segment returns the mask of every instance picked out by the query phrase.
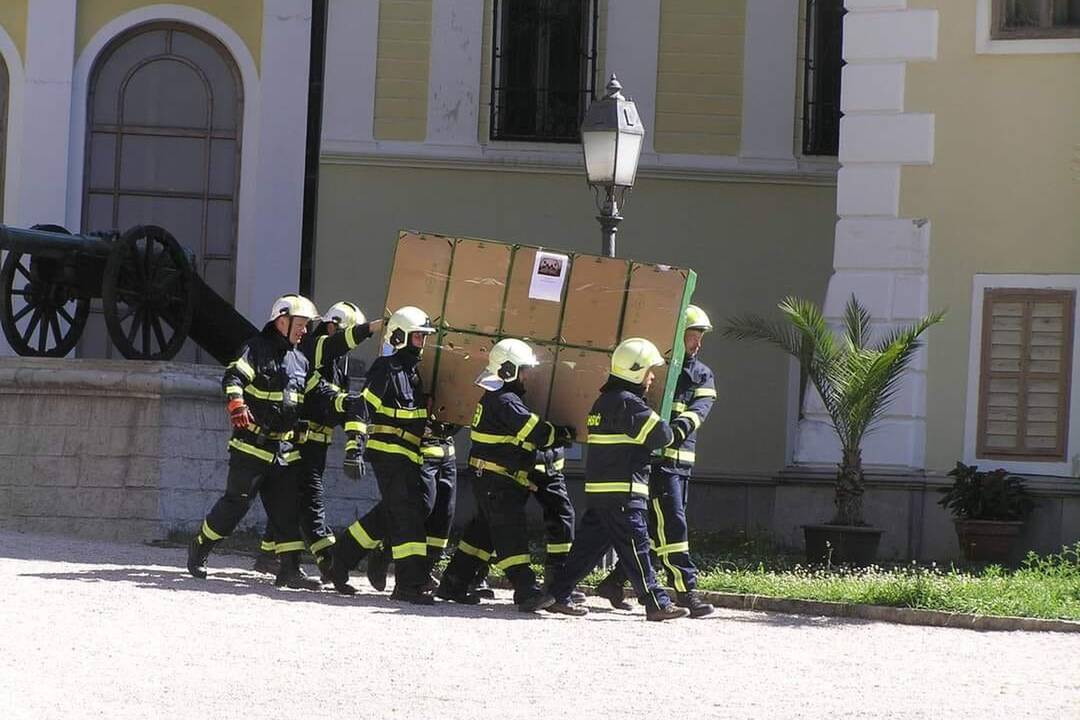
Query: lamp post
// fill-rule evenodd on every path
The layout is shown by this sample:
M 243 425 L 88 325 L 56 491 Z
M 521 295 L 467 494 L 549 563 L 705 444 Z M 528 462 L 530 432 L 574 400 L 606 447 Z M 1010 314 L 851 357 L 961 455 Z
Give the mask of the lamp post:
M 623 96 L 622 87 L 613 73 L 606 87 L 606 95 L 590 105 L 581 126 L 582 142 L 588 184 L 594 189 L 602 233 L 602 255 L 609 257 L 615 257 L 615 235 L 622 218 L 619 211 L 628 190 L 633 186 L 644 139 L 645 130 L 633 101 Z

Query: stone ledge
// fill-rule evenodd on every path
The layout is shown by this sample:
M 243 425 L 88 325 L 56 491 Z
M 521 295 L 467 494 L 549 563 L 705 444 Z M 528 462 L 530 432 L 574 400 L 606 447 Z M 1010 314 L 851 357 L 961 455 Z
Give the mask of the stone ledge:
M 136 366 L 130 361 L 91 360 L 17 357 L 13 358 L 0 358 L 0 386 L 5 393 L 18 394 L 25 392 L 99 396 L 104 390 L 142 397 L 181 396 L 200 398 L 221 398 L 221 367 L 162 362 L 141 362 Z

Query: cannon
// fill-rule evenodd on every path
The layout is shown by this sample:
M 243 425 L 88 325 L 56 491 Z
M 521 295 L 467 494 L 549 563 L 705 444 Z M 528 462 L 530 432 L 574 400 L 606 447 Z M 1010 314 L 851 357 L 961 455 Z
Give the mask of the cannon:
M 168 231 L 155 225 L 138 225 L 122 233 L 115 232 L 74 235 L 58 225 L 37 225 L 29 230 L 0 225 L 0 249 L 8 251 L 0 271 L 0 324 L 10 345 L 19 355 L 63 357 L 74 348 L 87 323 L 92 298 L 101 298 L 106 326 L 112 342 L 126 359 L 168 360 L 177 354 L 187 337 L 193 321 L 197 275 L 194 270 L 194 254 L 182 247 Z

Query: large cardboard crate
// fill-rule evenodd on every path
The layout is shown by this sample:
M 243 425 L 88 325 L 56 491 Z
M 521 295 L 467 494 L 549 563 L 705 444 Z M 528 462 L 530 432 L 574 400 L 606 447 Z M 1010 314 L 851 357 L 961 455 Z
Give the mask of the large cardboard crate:
M 407 304 L 424 309 L 440 329 L 421 363 L 422 375 L 433 397 L 435 413 L 446 421 L 468 426 L 482 390 L 473 383 L 486 364 L 489 349 L 503 337 L 517 337 L 531 343 L 541 360 L 541 366 L 530 375 L 526 400 L 534 411 L 558 424 L 573 425 L 584 440 L 587 414 L 608 374 L 611 350 L 624 338 L 645 337 L 655 343 L 671 366 L 680 367 L 683 357 L 684 312 L 695 287 L 696 275 L 692 269 L 471 238 L 457 238 L 402 230 L 396 245 L 386 303 L 387 313 Z M 648 399 L 651 405 L 667 418 L 677 376 L 661 368 Z M 534 279 L 548 282 L 549 299 L 539 299 L 534 292 Z M 547 277 L 538 278 L 537 253 L 545 253 Z M 563 256 L 562 265 L 551 254 Z M 551 274 L 562 276 L 556 284 Z

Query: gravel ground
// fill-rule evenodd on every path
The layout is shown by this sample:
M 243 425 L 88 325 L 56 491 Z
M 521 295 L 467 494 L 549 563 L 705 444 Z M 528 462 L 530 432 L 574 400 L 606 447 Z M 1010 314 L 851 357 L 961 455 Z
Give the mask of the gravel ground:
M 359 596 L 278 590 L 249 570 L 250 557 L 213 555 L 209 581 L 196 581 L 183 571 L 183 550 L 0 532 L 0 719 L 9 720 L 64 718 L 151 718 L 217 720 L 232 718 L 498 718 L 831 718 L 1080 718 L 1080 635 L 1052 633 L 993 633 L 721 610 L 708 619 L 646 624 L 641 610 L 616 612 L 590 599 L 591 615 L 581 619 L 517 613 L 503 591 L 497 601 L 474 608 L 452 605 L 421 608 L 398 604 L 367 587 Z

